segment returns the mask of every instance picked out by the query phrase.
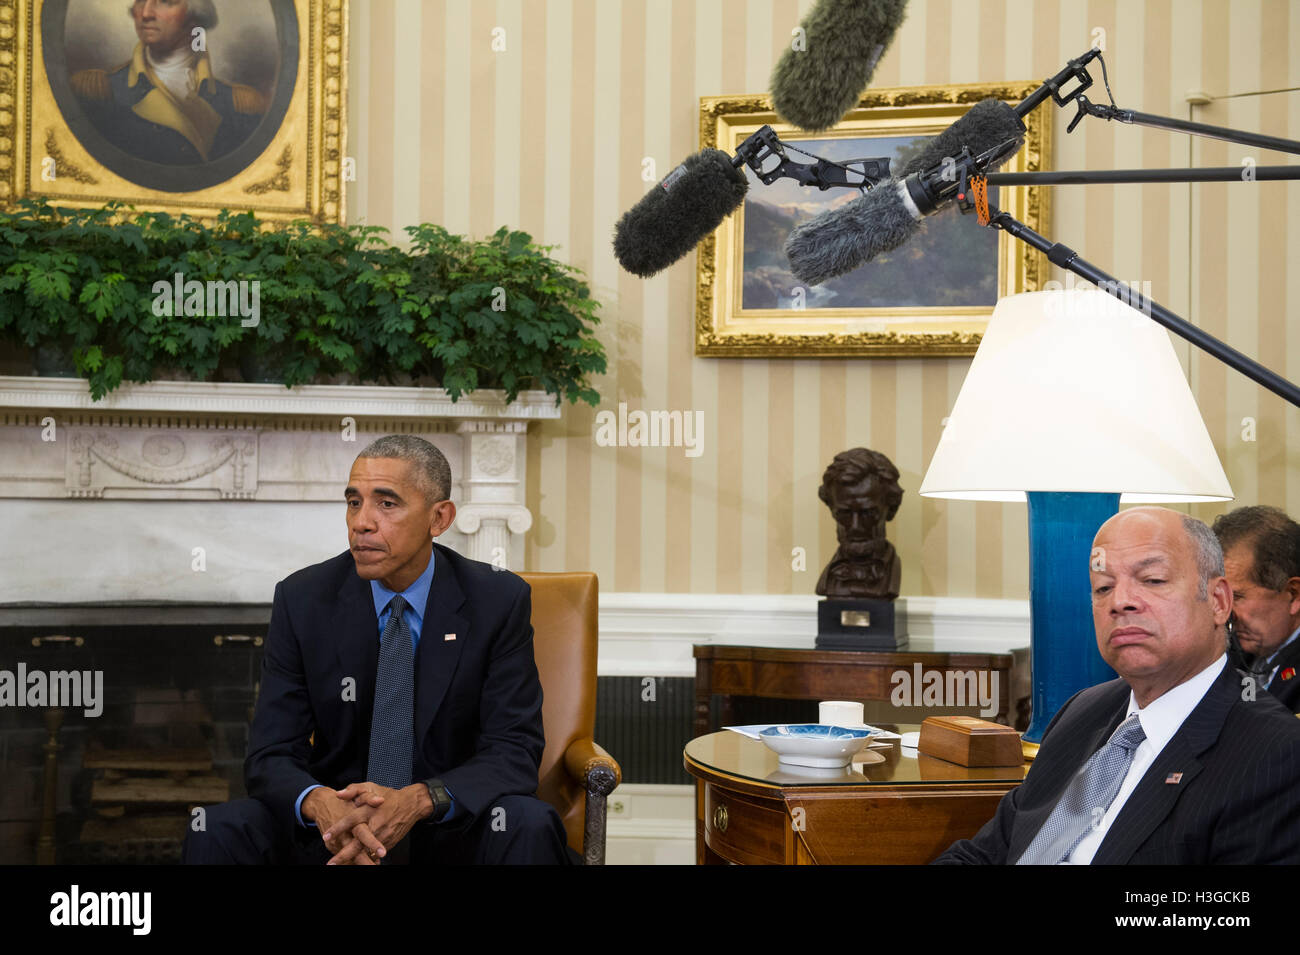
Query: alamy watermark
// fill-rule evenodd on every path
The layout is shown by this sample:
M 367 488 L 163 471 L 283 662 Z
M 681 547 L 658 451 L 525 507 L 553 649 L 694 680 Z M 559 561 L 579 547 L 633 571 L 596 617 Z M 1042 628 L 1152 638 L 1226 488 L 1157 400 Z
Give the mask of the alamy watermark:
M 1126 282 L 1119 280 L 1104 280 L 1094 285 L 1084 280 L 1076 280 L 1074 273 L 1066 273 L 1064 282 L 1053 279 L 1043 283 L 1043 291 L 1066 291 L 1095 289 L 1111 295 L 1124 304 L 1148 316 L 1152 315 L 1151 281 Z M 1087 318 L 1092 316 L 1092 307 L 1087 301 L 1068 296 L 1054 296 L 1047 305 L 1054 317 L 1071 318 Z M 1078 315 L 1071 314 L 1071 309 L 1078 309 Z
M 52 926 L 76 927 L 81 926 L 128 926 L 134 935 L 149 935 L 151 930 L 151 892 L 145 891 L 81 891 L 78 884 L 72 884 L 67 892 L 54 892 L 50 898 L 51 908 L 49 919 Z
M 703 411 L 658 410 L 646 411 L 637 409 L 629 412 L 626 403 L 619 402 L 617 414 L 611 410 L 602 410 L 595 415 L 595 441 L 601 447 L 684 447 L 686 457 L 699 457 L 703 452 Z
M 894 706 L 938 707 L 951 708 L 979 705 L 980 716 L 989 717 L 998 714 L 1000 674 L 997 670 L 925 670 L 920 662 L 913 664 L 912 670 L 896 670 L 891 676 L 892 691 L 889 699 Z
M 205 282 L 195 279 L 185 280 L 183 272 L 176 272 L 171 281 L 160 279 L 151 287 L 154 297 L 151 308 L 155 316 L 213 317 L 240 316 L 242 327 L 256 327 L 260 321 L 260 280 L 209 280 Z
M 16 671 L 0 670 L 0 707 L 53 707 L 82 708 L 84 716 L 92 718 L 100 716 L 103 710 L 103 671 L 59 670 L 55 671 L 29 670 L 24 662 L 18 662 Z

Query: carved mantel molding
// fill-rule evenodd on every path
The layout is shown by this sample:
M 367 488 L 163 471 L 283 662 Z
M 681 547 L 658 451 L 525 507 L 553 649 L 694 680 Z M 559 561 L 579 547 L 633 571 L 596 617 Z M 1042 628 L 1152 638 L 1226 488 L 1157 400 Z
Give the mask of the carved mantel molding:
M 357 452 L 372 439 L 386 433 L 412 433 L 427 438 L 445 453 L 453 472 L 453 497 L 460 511 L 449 542 L 471 557 L 518 569 L 522 556 L 522 539 L 534 520 L 526 505 L 526 465 L 529 422 L 560 417 L 561 409 L 544 391 L 523 392 L 509 405 L 500 391 L 479 390 L 453 402 L 444 390 L 407 387 L 249 384 L 165 381 L 122 386 L 99 402 L 92 401 L 85 380 L 0 376 L 0 499 L 48 500 L 52 499 L 176 501 L 324 503 L 341 504 L 346 477 Z M 285 534 L 292 534 L 293 510 L 284 508 Z
M 306 385 L 289 388 L 276 384 L 157 381 L 140 384 L 125 384 L 97 402 L 92 400 L 87 383 L 83 379 L 0 376 L 0 412 L 22 409 L 68 410 L 118 414 L 136 412 L 195 414 L 294 416 L 306 415 L 420 419 L 441 418 L 526 421 L 560 418 L 560 410 L 553 397 L 542 391 L 524 391 L 508 406 L 502 391 L 476 390 L 453 402 L 446 390 L 414 387 Z

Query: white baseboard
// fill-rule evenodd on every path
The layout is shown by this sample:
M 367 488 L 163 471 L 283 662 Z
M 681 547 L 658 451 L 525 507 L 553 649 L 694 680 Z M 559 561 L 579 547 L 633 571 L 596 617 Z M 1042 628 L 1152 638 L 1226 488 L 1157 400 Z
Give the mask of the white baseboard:
M 599 615 L 600 636 L 598 674 L 602 676 L 655 676 L 692 677 L 696 671 L 691 647 L 696 644 L 756 645 L 778 647 L 812 647 L 817 633 L 817 595 L 711 595 L 668 593 L 601 593 Z M 1030 644 L 1029 601 L 964 598 L 899 597 L 906 607 L 910 649 L 918 651 L 1003 653 Z
M 609 797 L 610 813 L 607 817 L 606 842 L 606 862 L 612 865 L 693 865 L 695 861 L 695 789 L 693 785 L 643 784 L 621 784 Z

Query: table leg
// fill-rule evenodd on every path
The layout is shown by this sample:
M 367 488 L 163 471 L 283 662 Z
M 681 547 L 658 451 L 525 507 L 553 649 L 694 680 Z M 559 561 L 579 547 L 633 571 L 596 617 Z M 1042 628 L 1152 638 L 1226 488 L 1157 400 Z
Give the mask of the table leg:
M 732 695 L 721 695 L 721 710 L 720 717 L 721 721 L 720 726 L 735 725 L 735 715 Z
M 693 738 L 697 738 L 713 731 L 711 724 L 711 696 L 706 689 L 702 694 L 699 688 L 699 683 L 697 678 L 695 698 L 693 733 Z
M 712 660 L 707 658 L 697 658 L 694 686 L 695 698 L 694 739 L 713 731 L 711 706 L 712 700 Z

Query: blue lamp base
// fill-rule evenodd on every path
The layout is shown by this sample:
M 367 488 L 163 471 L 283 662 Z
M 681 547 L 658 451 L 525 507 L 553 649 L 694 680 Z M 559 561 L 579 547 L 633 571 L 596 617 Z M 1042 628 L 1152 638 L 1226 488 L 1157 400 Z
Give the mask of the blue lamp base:
M 1117 674 L 1103 661 L 1097 647 L 1088 576 L 1092 541 L 1100 524 L 1118 512 L 1120 494 L 1094 493 L 1027 492 L 1029 513 L 1032 689 L 1032 719 L 1022 739 L 1038 744 L 1055 712 L 1078 690 L 1114 679 Z

